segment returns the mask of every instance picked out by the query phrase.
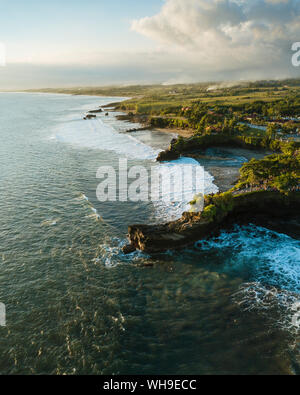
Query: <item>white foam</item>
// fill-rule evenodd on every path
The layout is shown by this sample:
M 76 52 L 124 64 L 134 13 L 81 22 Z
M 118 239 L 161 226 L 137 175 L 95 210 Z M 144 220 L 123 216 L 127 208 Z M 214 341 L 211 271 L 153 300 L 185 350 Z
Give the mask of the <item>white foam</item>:
M 298 334 L 300 329 L 300 298 L 299 294 L 269 286 L 258 282 L 243 284 L 238 291 L 233 297 L 234 301 L 240 306 L 243 311 L 253 311 L 265 315 L 275 326 L 292 332 Z
M 88 148 L 114 152 L 131 159 L 147 159 L 154 160 L 157 156 L 159 151 L 156 151 L 131 136 L 119 133 L 112 128 L 104 124 L 104 122 L 99 118 L 96 119 L 83 121 L 79 121 L 75 124 L 70 122 L 59 125 L 54 132 L 55 138 L 57 141 L 81 148 Z
M 157 219 L 174 220 L 180 218 L 183 212 L 191 210 L 190 202 L 200 193 L 205 194 L 214 193 L 218 193 L 218 187 L 213 183 L 214 179 L 195 159 L 183 157 L 174 161 L 161 163 L 157 167 L 157 172 L 162 175 L 162 179 L 170 179 L 172 183 L 164 182 L 162 186 L 162 193 L 161 200 L 154 203 Z
M 237 227 L 232 233 L 224 232 L 217 238 L 209 241 L 203 241 L 196 243 L 196 249 L 211 251 L 213 249 L 220 250 L 228 257 L 223 264 L 230 266 L 234 269 L 240 267 L 247 267 L 250 272 L 253 281 L 249 284 L 244 284 L 235 299 L 243 308 L 263 311 L 271 309 L 275 309 L 280 310 L 279 318 L 277 324 L 286 328 L 300 330 L 300 241 L 294 239 L 284 234 L 280 234 L 263 228 L 251 225 L 243 228 Z
M 56 220 L 48 219 L 50 220 L 46 220 L 41 223 L 41 225 L 42 227 L 47 226 L 56 226 L 58 221 L 59 220 L 54 219 Z
M 82 198 L 87 201 L 89 201 L 88 197 L 84 194 L 82 194 Z
M 96 220 L 100 220 L 101 218 L 101 217 L 98 212 L 96 208 L 90 203 L 89 199 L 85 194 L 81 194 L 79 198 L 79 200 L 83 200 L 87 202 L 87 206 L 88 205 L 90 209 L 93 213 L 92 215 L 88 215 L 87 217 L 91 218 L 95 218 Z
M 141 262 L 146 259 L 146 260 L 150 258 L 148 255 L 140 251 L 136 251 L 130 254 L 125 255 L 122 251 L 122 247 L 128 244 L 128 240 L 122 240 L 118 238 L 114 238 L 107 243 L 100 245 L 100 250 L 101 252 L 98 258 L 95 259 L 95 264 L 100 264 L 104 265 L 108 268 L 113 268 L 121 264 L 129 264 Z
M 73 122 L 66 122 L 60 125 L 56 128 L 54 138 L 58 141 L 80 148 L 84 147 L 114 152 L 129 159 L 150 160 L 155 161 L 159 151 L 154 149 L 138 140 L 129 134 L 118 133 L 113 126 L 113 119 L 109 119 L 109 125 L 105 124 L 108 121 L 99 118 L 92 120 Z M 183 212 L 190 209 L 189 203 L 199 192 L 203 193 L 214 193 L 218 192 L 218 188 L 213 184 L 213 178 L 208 172 L 202 172 L 203 176 L 202 184 L 205 188 L 195 188 L 195 182 L 191 179 L 185 179 L 184 185 L 180 184 L 179 180 L 175 177 L 172 186 L 165 188 L 161 201 L 154 203 L 156 219 L 171 220 L 179 218 Z M 164 177 L 181 173 L 186 166 L 193 167 L 194 171 L 202 169 L 199 162 L 191 158 L 182 158 L 178 160 L 166 163 L 156 164 L 157 170 Z M 176 199 L 172 199 L 171 194 L 183 196 L 180 200 Z M 121 121 L 114 120 L 117 125 Z M 126 125 L 123 121 L 122 124 Z
M 92 205 L 90 206 L 93 213 L 94 214 L 90 217 L 93 217 L 98 220 L 102 219 L 101 218 L 101 217 L 98 212 L 97 209 L 95 209 Z

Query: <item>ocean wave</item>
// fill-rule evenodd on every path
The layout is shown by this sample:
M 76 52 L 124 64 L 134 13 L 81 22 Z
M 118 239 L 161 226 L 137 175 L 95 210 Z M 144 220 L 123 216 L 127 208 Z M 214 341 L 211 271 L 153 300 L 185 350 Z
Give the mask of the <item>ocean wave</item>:
M 255 282 L 251 283 L 247 283 L 242 285 L 237 293 L 233 295 L 233 299 L 240 307 L 244 311 L 248 311 L 257 312 L 266 316 L 276 326 L 282 329 L 291 331 L 298 335 L 300 328 L 300 297 L 299 293 L 295 293 L 272 286 L 264 284 L 260 282 Z
M 46 220 L 41 223 L 41 227 L 50 226 L 50 227 L 52 226 L 56 226 L 58 221 L 60 220 L 56 219 L 49 219 L 47 220 Z
M 88 215 L 85 217 L 89 218 L 93 218 L 97 220 L 99 220 L 101 219 L 101 215 L 99 214 L 97 209 L 93 206 L 88 197 L 83 193 L 79 194 L 81 195 L 75 200 L 84 201 L 87 205 L 87 207 L 91 210 L 93 214 Z
M 175 161 L 159 164 L 155 162 L 155 170 L 164 178 L 171 177 L 173 181 L 171 185 L 164 185 L 161 198 L 160 200 L 154 203 L 156 220 L 171 220 L 180 218 L 183 212 L 190 209 L 189 202 L 199 193 L 214 193 L 218 192 L 218 188 L 213 183 L 214 179 L 209 173 L 205 172 L 202 166 L 195 160 L 191 158 L 182 158 Z M 140 141 L 136 138 L 129 134 L 124 134 L 120 133 L 114 129 L 112 121 L 108 127 L 99 117 L 98 119 L 73 123 L 67 122 L 62 124 L 56 129 L 54 138 L 58 141 L 82 148 L 84 147 L 115 152 L 118 155 L 127 157 L 128 159 L 149 160 L 154 162 L 160 150 L 156 150 Z M 190 177 L 185 179 L 183 184 L 178 175 L 182 174 L 187 167 L 191 167 L 195 175 L 198 170 L 199 178 L 197 183 Z M 143 181 L 148 184 L 148 178 Z M 119 121 L 114 121 L 119 124 Z
M 75 124 L 71 122 L 63 123 L 54 130 L 54 137 L 57 141 L 81 148 L 88 148 L 114 152 L 130 159 L 155 160 L 159 152 L 144 144 L 131 136 L 119 133 L 112 128 L 104 124 L 104 122 L 99 118 L 78 122 Z
M 277 312 L 276 324 L 282 327 L 299 331 L 300 327 L 300 242 L 288 236 L 260 227 L 251 225 L 244 227 L 236 227 L 232 233 L 222 232 L 220 236 L 208 241 L 200 241 L 196 243 L 195 248 L 204 251 L 218 250 L 226 256 L 224 262 L 225 270 L 235 269 L 248 268 L 251 282 L 243 285 L 239 291 L 234 297 L 235 301 L 245 310 L 255 310 L 263 312 L 272 309 Z
M 161 186 L 161 199 L 153 203 L 156 210 L 157 219 L 175 220 L 180 218 L 183 212 L 191 210 L 190 203 L 198 194 L 205 194 L 216 193 L 220 190 L 218 188 L 214 183 L 214 177 L 204 170 L 204 168 L 195 159 L 183 157 L 174 161 L 159 164 L 156 168 L 156 172 L 161 175 L 161 180 L 171 180 L 171 182 L 164 182 Z M 159 189 L 158 185 L 155 189 Z
M 95 264 L 99 264 L 103 265 L 108 268 L 113 268 L 118 266 L 122 264 L 129 264 L 141 262 L 150 258 L 148 255 L 140 251 L 136 251 L 130 254 L 125 255 L 121 249 L 129 242 L 125 239 L 113 238 L 107 242 L 100 245 L 100 252 L 95 260 L 94 259 Z

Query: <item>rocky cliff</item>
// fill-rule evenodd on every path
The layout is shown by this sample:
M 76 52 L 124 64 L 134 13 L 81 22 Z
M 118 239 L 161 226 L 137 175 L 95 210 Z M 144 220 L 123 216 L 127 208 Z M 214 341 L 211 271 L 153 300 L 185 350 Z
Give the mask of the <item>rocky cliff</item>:
M 201 239 L 208 238 L 215 235 L 221 230 L 235 224 L 256 223 L 265 227 L 270 219 L 279 218 L 290 218 L 300 215 L 300 192 L 292 192 L 288 195 L 272 191 L 258 191 L 234 195 L 230 192 L 224 194 L 211 197 L 212 201 L 207 203 L 204 211 L 198 214 L 184 213 L 180 220 L 161 225 L 134 225 L 129 227 L 129 236 L 130 245 L 123 250 L 131 252 L 137 249 L 149 253 L 156 253 L 165 251 L 171 249 L 179 249 L 191 245 Z

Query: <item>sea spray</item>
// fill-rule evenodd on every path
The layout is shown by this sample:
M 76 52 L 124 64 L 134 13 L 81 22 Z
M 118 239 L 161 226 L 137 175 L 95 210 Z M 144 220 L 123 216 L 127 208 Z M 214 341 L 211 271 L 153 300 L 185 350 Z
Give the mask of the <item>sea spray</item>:
M 106 125 L 102 119 L 98 119 L 74 123 L 70 122 L 66 122 L 54 131 L 56 140 L 80 148 L 88 148 L 107 151 L 111 151 L 132 160 L 143 160 L 147 166 L 156 166 L 156 172 L 160 174 L 162 178 L 174 177 L 171 185 L 164 185 L 162 196 L 153 203 L 155 211 L 154 220 L 172 220 L 180 218 L 183 212 L 190 209 L 189 202 L 199 193 L 214 193 L 218 192 L 218 188 L 213 184 L 214 178 L 201 167 L 198 161 L 191 158 L 182 158 L 176 161 L 164 163 L 156 163 L 155 160 L 159 152 L 130 135 L 120 133 L 113 128 L 113 123 Z M 193 172 L 201 171 L 201 176 L 197 182 L 190 177 L 181 182 L 179 177 L 173 176 L 184 172 L 186 167 L 191 167 Z M 145 176 L 141 183 L 149 185 L 149 179 Z M 180 199 L 175 198 L 180 195 Z
M 7 329 L 3 328 L 3 340 L 0 345 L 0 362 L 3 374 L 76 374 L 80 375 L 157 374 L 165 370 L 174 374 L 287 374 L 299 372 L 299 364 L 293 363 L 300 356 L 290 346 L 290 332 L 269 328 L 272 310 L 266 308 L 265 313 L 243 311 L 231 297 L 241 285 L 256 281 L 252 273 L 243 273 L 246 261 L 252 268 L 261 261 L 251 234 L 252 244 L 249 255 L 238 266 L 237 258 L 240 247 L 233 249 L 234 240 L 224 247 L 203 250 L 174 252 L 170 255 L 160 254 L 158 258 L 137 257 L 137 253 L 126 257 L 120 251 L 128 223 L 135 221 L 147 221 L 154 211 L 152 205 L 134 204 L 100 205 L 95 200 L 96 168 L 118 157 L 110 151 L 93 150 L 49 140 L 49 135 L 60 129 L 56 118 L 83 104 L 106 103 L 104 98 L 83 98 L 79 96 L 60 96 L 10 93 L 0 95 L 1 128 L 2 138 L 0 164 L 4 182 L 0 183 L 1 243 L 1 302 L 7 306 Z M 77 200 L 83 191 L 106 221 L 97 222 L 84 217 L 91 212 L 85 199 Z M 59 219 L 56 226 L 40 228 L 44 219 Z M 278 249 L 278 240 L 275 233 L 273 242 L 274 250 Z M 72 122 L 74 128 L 85 121 Z M 298 305 L 291 303 L 291 308 L 294 312 Z M 161 139 L 166 142 L 165 133 Z
M 150 160 L 154 160 L 159 152 L 150 147 L 126 135 L 119 133 L 112 128 L 105 125 L 101 119 L 98 118 L 94 120 L 83 121 L 75 123 L 67 122 L 61 125 L 54 130 L 54 134 L 57 141 L 71 145 L 80 148 L 87 148 L 106 151 L 111 151 L 131 159 Z
M 245 227 L 236 226 L 233 232 L 222 232 L 220 236 L 209 241 L 200 241 L 196 243 L 195 248 L 202 251 L 220 251 L 224 257 L 223 267 L 224 271 L 241 271 L 242 266 L 247 271 L 251 282 L 243 284 L 240 289 L 234 296 L 235 302 L 239 304 L 242 309 L 266 313 L 268 317 L 275 316 L 277 326 L 296 331 L 300 329 L 300 242 L 284 234 L 280 234 L 264 228 L 250 225 Z

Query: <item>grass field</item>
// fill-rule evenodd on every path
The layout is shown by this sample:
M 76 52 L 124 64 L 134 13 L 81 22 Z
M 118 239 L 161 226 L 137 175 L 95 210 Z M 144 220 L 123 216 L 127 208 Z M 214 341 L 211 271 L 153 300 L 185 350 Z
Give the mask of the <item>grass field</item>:
M 221 105 L 231 105 L 260 101 L 271 102 L 276 100 L 283 99 L 291 95 L 300 95 L 300 80 L 289 80 L 287 81 L 264 81 L 253 83 L 243 83 L 230 87 L 224 87 L 213 82 L 209 83 L 188 84 L 176 85 L 147 85 L 125 86 L 95 87 L 54 88 L 45 89 L 31 90 L 32 92 L 59 93 L 79 95 L 117 96 L 130 97 L 131 99 L 125 103 L 127 108 L 133 110 L 138 106 L 143 111 L 157 111 L 169 107 L 187 106 L 196 101 L 200 101 L 206 103 L 217 103 Z

